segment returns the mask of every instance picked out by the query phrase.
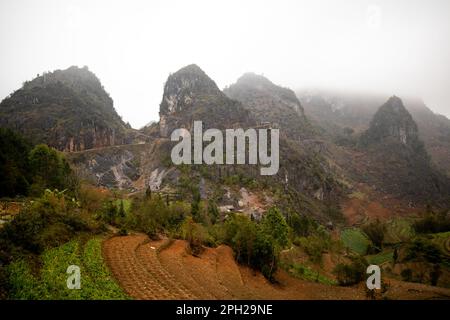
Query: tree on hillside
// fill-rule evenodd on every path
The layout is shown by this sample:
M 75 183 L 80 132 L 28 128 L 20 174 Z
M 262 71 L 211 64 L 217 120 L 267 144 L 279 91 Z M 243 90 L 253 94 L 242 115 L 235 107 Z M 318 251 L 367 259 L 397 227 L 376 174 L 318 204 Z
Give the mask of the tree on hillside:
M 27 195 L 31 179 L 29 173 L 28 154 L 32 146 L 18 134 L 8 129 L 0 128 L 0 197 L 5 196 L 12 197 L 18 194 L 23 195 Z
M 265 214 L 261 223 L 260 231 L 256 248 L 258 249 L 258 244 L 262 244 L 262 248 L 264 249 L 264 253 L 260 253 L 256 249 L 257 255 L 264 255 L 271 254 L 272 257 L 270 265 L 265 264 L 262 269 L 262 273 L 272 280 L 275 271 L 277 267 L 277 263 L 279 259 L 279 254 L 282 249 L 287 246 L 289 242 L 288 237 L 289 231 L 288 226 L 284 217 L 279 210 L 280 209 L 274 207 L 268 210 L 269 211 Z M 271 247 L 271 252 L 267 252 L 269 247 Z
M 74 187 L 73 182 L 74 184 L 72 171 L 68 163 L 63 156 L 58 151 L 43 144 L 40 144 L 32 149 L 29 155 L 30 170 L 33 178 L 33 192 L 41 194 L 46 188 L 53 189 L 57 189 L 61 190 L 66 189 L 70 189 Z
M 125 212 L 123 200 L 121 200 L 120 203 L 119 211 L 118 213 L 119 217 L 124 218 L 125 216 Z
M 384 223 L 382 223 L 378 218 L 377 220 L 366 225 L 362 227 L 363 232 L 367 235 L 372 242 L 375 248 L 378 252 L 382 250 L 386 229 L 386 227 Z
M 261 223 L 261 227 L 263 232 L 274 240 L 274 242 L 280 249 L 286 247 L 288 244 L 288 226 L 284 217 L 279 210 L 279 209 L 274 207 L 268 210 L 268 212 L 264 216 Z

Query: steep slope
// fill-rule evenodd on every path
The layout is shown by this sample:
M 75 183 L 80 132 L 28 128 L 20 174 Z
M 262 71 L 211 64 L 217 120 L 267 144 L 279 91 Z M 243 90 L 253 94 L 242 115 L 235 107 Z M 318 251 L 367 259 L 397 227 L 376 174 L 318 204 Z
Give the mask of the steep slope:
M 160 121 L 141 130 L 151 137 L 146 144 L 127 145 L 73 153 L 70 159 L 76 165 L 86 178 L 103 186 L 116 187 L 133 191 L 141 191 L 149 187 L 153 190 L 160 190 L 171 192 L 178 192 L 189 198 L 192 194 L 192 190 L 199 190 L 203 198 L 215 198 L 219 204 L 232 204 L 238 208 L 242 195 L 241 188 L 254 188 L 261 199 L 269 199 L 273 202 L 282 202 L 295 207 L 305 213 L 320 215 L 327 201 L 334 199 L 340 194 L 341 188 L 326 160 L 314 148 L 304 147 L 296 141 L 280 137 L 280 168 L 275 176 L 261 176 L 258 165 L 207 165 L 175 166 L 170 159 L 171 148 L 178 142 L 172 142 L 169 138 L 173 130 L 177 128 L 192 129 L 193 121 L 202 120 L 205 131 L 208 128 L 217 128 L 221 130 L 235 128 L 251 128 L 259 125 L 252 112 L 248 110 L 239 102 L 231 99 L 218 89 L 215 83 L 197 65 L 190 65 L 169 76 L 165 84 L 163 97 L 160 107 Z
M 281 133 L 291 139 L 299 139 L 310 138 L 313 134 L 313 129 L 310 123 L 306 119 L 302 105 L 292 90 L 275 85 L 269 80 L 263 76 L 252 73 L 246 73 L 238 79 L 236 83 L 223 90 L 224 92 L 230 98 L 240 101 L 255 117 L 261 123 L 269 122 L 278 125 Z
M 186 252 L 187 243 L 182 240 L 171 241 L 167 240 L 152 241 L 143 235 L 136 234 L 122 237 L 113 237 L 103 242 L 103 255 L 109 268 L 119 284 L 127 294 L 136 299 L 148 300 L 159 299 L 238 299 L 265 300 L 278 299 L 282 300 L 367 299 L 365 286 L 352 286 L 344 287 L 303 280 L 293 277 L 283 270 L 278 270 L 276 275 L 277 283 L 272 283 L 265 279 L 261 273 L 236 263 L 231 248 L 222 244 L 216 248 L 206 248 L 199 256 L 195 257 Z M 390 299 L 413 299 L 417 300 L 438 299 L 448 299 L 450 295 L 450 289 L 433 286 L 384 278 L 385 283 L 390 284 L 383 293 L 383 297 Z
M 440 170 L 444 172 L 450 177 L 450 119 L 442 115 L 437 114 L 433 112 L 420 100 L 409 100 L 405 102 L 408 109 L 418 126 L 420 139 L 424 142 L 425 146 L 433 161 Z
M 370 123 L 372 117 L 380 106 L 386 101 L 387 97 L 380 95 L 364 93 L 344 92 L 329 90 L 316 90 L 298 90 L 296 93 L 304 107 L 306 115 L 318 124 L 330 134 L 333 135 L 342 131 L 342 128 L 349 127 L 358 132 L 367 129 Z
M 31 81 L 25 82 L 22 88 L 16 91 L 0 103 L 0 126 L 10 128 L 18 131 L 35 143 L 45 143 L 62 151 L 75 151 L 127 143 L 127 131 L 132 129 L 123 122 L 113 107 L 113 101 L 101 84 L 98 78 L 86 68 L 71 67 L 65 70 L 58 70 L 38 76 Z
M 212 128 L 223 129 L 237 127 L 248 127 L 256 122 L 250 117 L 249 112 L 245 110 L 239 102 L 229 99 L 205 73 L 196 65 L 192 64 L 181 69 L 175 73 L 169 76 L 164 87 L 164 91 L 162 101 L 160 105 L 160 120 L 159 124 L 161 137 L 168 137 L 175 128 L 186 128 L 190 130 L 195 120 L 201 120 L 205 128 Z
M 231 99 L 218 89 L 214 82 L 196 65 L 190 65 L 178 71 L 169 77 L 165 85 L 163 98 L 160 108 L 160 133 L 162 137 L 168 137 L 173 129 L 181 127 L 191 129 L 194 120 L 203 120 L 204 129 L 213 128 L 221 129 L 258 127 L 266 119 L 280 124 L 280 168 L 276 176 L 265 178 L 260 176 L 259 171 L 255 166 L 235 166 L 225 165 L 220 168 L 216 166 L 207 166 L 212 186 L 222 185 L 227 176 L 239 176 L 243 180 L 252 180 L 272 184 L 282 191 L 292 190 L 296 198 L 298 192 L 321 201 L 335 197 L 339 188 L 327 163 L 317 150 L 317 145 L 311 143 L 307 145 L 298 143 L 298 138 L 304 136 L 309 129 L 308 123 L 303 114 L 303 109 L 292 91 L 275 86 L 269 80 L 253 75 L 248 75 L 240 80 L 256 88 L 261 83 L 262 87 L 254 90 L 257 94 L 249 94 L 244 103 Z M 263 118 L 265 111 L 274 109 L 273 116 L 269 118 Z M 242 90 L 242 97 L 246 91 L 245 86 Z M 241 90 L 238 85 L 235 90 Z M 283 126 L 286 122 L 290 126 Z M 262 109 L 258 108 L 261 103 Z
M 369 129 L 365 131 L 361 138 L 363 143 L 367 145 L 384 142 L 391 138 L 394 142 L 399 143 L 412 148 L 420 154 L 424 154 L 424 151 L 418 137 L 418 128 L 411 115 L 405 108 L 401 99 L 395 96 L 393 96 L 384 104 L 378 109 L 371 122 Z
M 372 118 L 380 106 L 387 100 L 387 96 L 379 94 L 357 93 L 346 93 L 328 90 L 297 90 L 297 94 L 304 107 L 306 116 L 313 122 L 322 128 L 328 138 L 333 141 L 338 143 L 343 139 L 348 138 L 349 132 L 361 133 L 369 127 Z M 435 113 L 431 110 L 420 99 L 408 98 L 403 100 L 405 107 L 410 113 L 417 125 L 420 139 L 424 142 L 426 150 L 430 155 L 434 164 L 443 172 L 450 174 L 450 133 L 450 120 L 444 116 Z
M 374 173 L 372 176 L 379 187 L 392 194 L 409 199 L 416 202 L 435 202 L 448 201 L 450 196 L 450 185 L 448 179 L 433 168 L 428 155 L 419 137 L 417 125 L 398 97 L 393 96 L 386 103 L 381 106 L 371 121 L 369 129 L 364 132 L 360 138 L 362 149 L 368 154 L 370 161 L 369 170 Z

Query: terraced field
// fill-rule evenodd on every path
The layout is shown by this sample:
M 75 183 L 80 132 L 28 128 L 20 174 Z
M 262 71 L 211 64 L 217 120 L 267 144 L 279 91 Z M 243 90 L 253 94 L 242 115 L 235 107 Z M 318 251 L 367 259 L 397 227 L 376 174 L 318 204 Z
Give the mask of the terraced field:
M 341 238 L 344 246 L 361 255 L 365 255 L 371 242 L 368 238 L 360 229 L 354 228 L 349 228 L 341 231 Z
M 285 300 L 294 299 L 366 299 L 366 294 L 364 284 L 353 287 L 344 287 L 313 282 L 292 277 L 287 272 L 280 270 L 276 275 L 277 283 L 273 284 L 267 281 L 260 273 L 238 264 L 234 260 L 231 248 L 222 245 L 216 248 L 207 248 L 198 258 L 186 253 L 186 242 L 181 240 L 169 241 L 168 240 L 152 241 L 146 236 L 138 234 L 111 238 L 103 243 L 103 255 L 106 262 L 119 284 L 127 294 L 136 299 L 281 299 Z M 387 291 L 386 296 L 395 299 L 419 299 L 450 298 L 450 290 L 446 289 L 398 281 L 393 281 L 392 288 Z
M 152 242 L 144 235 L 137 235 L 135 236 L 115 237 L 110 239 L 105 242 L 103 247 L 105 259 L 112 272 L 127 294 L 137 299 L 192 299 L 196 297 L 190 293 L 180 284 L 176 282 L 172 275 L 168 273 L 160 263 L 157 257 L 157 249 L 162 245 L 162 241 Z
M 347 288 L 299 280 L 290 276 L 285 271 L 280 271 L 277 275 L 278 284 L 271 284 L 261 274 L 250 269 L 236 264 L 230 247 L 220 246 L 216 248 L 206 248 L 199 258 L 186 253 L 186 241 L 176 240 L 169 244 L 165 241 L 151 241 L 144 235 L 132 235 L 120 237 L 114 237 L 104 242 L 103 247 L 103 254 L 106 262 L 116 279 L 127 294 L 137 299 L 365 299 L 365 292 L 363 288 Z

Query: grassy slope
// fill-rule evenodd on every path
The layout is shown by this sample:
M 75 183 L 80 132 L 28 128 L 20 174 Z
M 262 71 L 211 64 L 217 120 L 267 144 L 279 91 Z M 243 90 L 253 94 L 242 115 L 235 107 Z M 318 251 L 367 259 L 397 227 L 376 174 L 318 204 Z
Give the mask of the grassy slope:
M 353 251 L 361 255 L 365 255 L 370 244 L 370 241 L 364 233 L 358 229 L 354 228 L 350 228 L 342 231 L 341 236 L 342 241 L 345 247 L 347 247 Z

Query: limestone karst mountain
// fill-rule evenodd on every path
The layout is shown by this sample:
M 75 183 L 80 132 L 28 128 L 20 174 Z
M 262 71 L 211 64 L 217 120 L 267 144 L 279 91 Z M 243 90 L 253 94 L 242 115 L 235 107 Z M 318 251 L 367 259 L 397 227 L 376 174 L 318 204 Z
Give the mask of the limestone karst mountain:
M 301 102 L 304 107 L 306 116 L 315 124 L 322 129 L 326 137 L 336 143 L 340 144 L 353 136 L 355 136 L 369 128 L 372 118 L 379 108 L 388 98 L 386 95 L 360 92 L 343 92 L 328 90 L 297 90 L 297 94 Z M 417 98 L 402 98 L 404 105 L 417 125 L 419 137 L 424 143 L 427 151 L 431 157 L 432 162 L 443 172 L 450 175 L 450 133 L 450 119 L 444 116 L 435 113 L 421 100 Z
M 313 132 L 311 127 L 303 113 L 303 109 L 293 91 L 275 85 L 265 78 L 251 74 L 244 75 L 238 82 L 225 91 L 226 95 L 220 91 L 214 82 L 197 65 L 189 65 L 170 75 L 165 85 L 163 97 L 160 107 L 160 137 L 168 137 L 173 129 L 183 127 L 191 129 L 194 120 L 201 120 L 205 128 L 217 128 L 221 129 L 257 127 L 266 124 L 270 127 L 279 127 L 281 136 L 280 143 L 280 169 L 275 178 L 281 188 L 292 187 L 295 192 L 301 192 L 308 196 L 320 199 L 327 199 L 338 189 L 330 169 L 320 154 L 297 143 L 301 137 L 312 136 Z M 261 179 L 250 167 L 244 166 L 238 170 L 249 179 Z
M 434 168 L 419 136 L 418 128 L 410 113 L 405 108 L 400 98 L 394 96 L 381 106 L 374 116 L 369 127 L 361 136 L 361 148 L 366 152 L 370 159 L 370 167 L 377 185 L 392 194 L 419 202 L 447 200 L 448 195 L 450 195 L 450 186 L 449 179 Z
M 184 128 L 191 129 L 194 120 L 201 120 L 205 128 L 216 128 L 221 129 L 237 127 L 247 127 L 255 122 L 247 110 L 245 110 L 239 102 L 228 98 L 206 74 L 197 65 L 193 64 L 183 68 L 169 76 L 164 87 L 164 91 L 162 101 L 160 105 L 160 120 L 159 124 L 161 137 L 168 137 L 173 130 L 177 128 Z
M 305 116 L 303 107 L 293 91 L 289 89 L 278 86 L 274 84 L 268 79 L 263 76 L 252 73 L 246 73 L 237 80 L 237 82 L 226 88 L 223 92 L 231 98 L 240 101 L 255 117 L 261 123 L 271 123 L 277 125 L 281 130 L 282 134 L 291 139 L 297 140 L 310 138 L 314 135 L 313 128 Z
M 58 70 L 40 75 L 30 81 L 25 82 L 23 86 L 1 102 L 0 107 L 0 127 L 7 127 L 20 132 L 27 138 L 35 143 L 45 143 L 62 151 L 77 151 L 107 146 L 129 143 L 128 131 L 132 131 L 130 126 L 124 123 L 113 107 L 113 100 L 105 90 L 97 77 L 87 68 L 71 67 L 65 70 Z
M 322 210 L 320 201 L 335 201 L 340 191 L 340 187 L 326 161 L 319 153 L 301 147 L 295 141 L 281 137 L 280 142 L 280 168 L 276 176 L 266 177 L 261 176 L 257 165 L 239 165 L 189 166 L 182 168 L 173 165 L 170 159 L 170 147 L 176 143 L 169 140 L 172 131 L 177 128 L 192 129 L 193 120 L 202 120 L 204 129 L 211 128 L 225 129 L 234 128 L 247 128 L 261 125 L 256 114 L 244 107 L 241 103 L 226 96 L 206 74 L 197 65 L 190 65 L 170 75 L 165 84 L 163 97 L 160 107 L 160 121 L 140 130 L 151 138 L 147 143 L 134 145 L 112 147 L 73 154 L 69 157 L 83 175 L 99 185 L 122 188 L 134 191 L 142 191 L 149 187 L 153 190 L 177 190 L 182 193 L 188 180 L 191 189 L 200 188 L 202 197 L 218 197 L 218 204 L 238 206 L 239 199 L 247 196 L 247 191 L 239 191 L 242 187 L 246 188 L 250 185 L 273 185 L 272 189 L 267 196 L 276 190 L 284 192 L 286 198 L 297 206 L 303 206 L 304 211 L 320 216 Z M 301 105 L 293 103 L 290 107 L 285 104 L 281 108 L 287 108 L 302 120 Z M 290 91 L 286 91 L 290 100 L 297 101 Z M 223 187 L 230 183 L 236 187 Z M 300 193 L 302 200 L 295 200 Z M 320 204 L 312 205 L 316 200 Z
M 45 74 L 28 83 L 2 102 L 0 109 L 2 116 L 0 125 L 20 131 L 37 142 L 44 142 L 63 151 L 81 151 L 68 157 L 83 176 L 99 185 L 134 191 L 165 188 L 177 189 L 180 184 L 180 170 L 170 162 L 170 133 L 177 128 L 191 129 L 194 120 L 201 120 L 205 128 L 249 128 L 266 123 L 280 128 L 280 168 L 277 175 L 267 179 L 260 177 L 258 167 L 246 166 L 234 166 L 194 168 L 192 183 L 202 181 L 202 189 L 224 195 L 224 190 L 217 191 L 227 178 L 239 176 L 238 182 L 247 181 L 273 185 L 294 198 L 300 196 L 330 205 L 338 203 L 348 187 L 339 182 L 347 179 L 372 184 L 380 191 L 400 197 L 420 199 L 445 197 L 446 187 L 445 179 L 433 168 L 426 151 L 437 141 L 440 146 L 446 139 L 434 138 L 438 132 L 445 134 L 445 120 L 433 127 L 420 120 L 418 126 L 413 116 L 406 109 L 399 98 L 393 97 L 376 113 L 371 111 L 379 98 L 371 96 L 333 98 L 317 95 L 301 96 L 302 104 L 291 89 L 279 87 L 264 77 L 249 73 L 222 92 L 208 75 L 196 65 L 189 65 L 170 75 L 165 84 L 160 110 L 160 121 L 144 127 L 139 132 L 128 127 L 115 112 L 112 101 L 95 75 L 85 68 L 72 67 L 66 70 Z M 355 145 L 346 149 L 347 157 L 341 157 L 335 151 L 336 141 L 330 137 L 334 129 L 344 133 L 347 127 L 352 128 Z M 351 159 L 359 134 L 361 157 L 368 160 L 359 168 Z M 422 137 L 426 138 L 426 150 L 421 142 Z M 435 114 L 427 115 L 436 123 Z M 358 113 L 350 111 L 357 109 L 358 105 L 362 106 Z M 307 207 L 311 204 L 300 203 L 297 205 Z
M 389 139 L 392 139 L 396 142 L 414 148 L 420 148 L 420 143 L 418 135 L 418 128 L 411 115 L 405 108 L 401 99 L 395 96 L 393 96 L 384 104 L 380 107 L 373 117 L 368 130 L 362 135 L 362 142 L 368 145 L 376 143 L 385 142 Z

